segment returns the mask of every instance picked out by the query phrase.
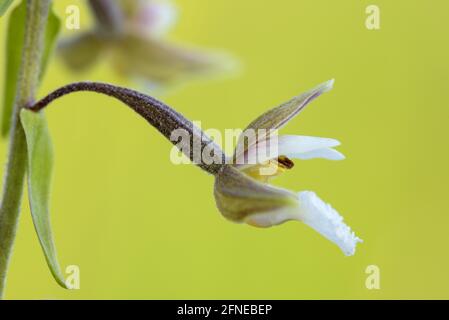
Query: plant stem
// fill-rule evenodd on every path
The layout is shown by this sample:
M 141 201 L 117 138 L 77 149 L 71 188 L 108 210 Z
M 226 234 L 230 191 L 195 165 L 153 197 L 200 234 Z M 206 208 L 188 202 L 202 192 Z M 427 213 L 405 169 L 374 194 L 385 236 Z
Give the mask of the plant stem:
M 11 121 L 11 137 L 9 149 L 8 159 L 4 181 L 2 200 L 0 206 L 0 299 L 4 294 L 5 285 L 8 266 L 11 255 L 15 237 L 18 221 L 23 190 L 26 167 L 27 155 L 25 136 L 20 121 L 20 110 L 27 105 L 33 102 L 34 100 L 39 78 L 46 26 L 51 0 L 27 0 L 27 12 L 24 42 L 20 72 L 16 95 L 16 101 Z

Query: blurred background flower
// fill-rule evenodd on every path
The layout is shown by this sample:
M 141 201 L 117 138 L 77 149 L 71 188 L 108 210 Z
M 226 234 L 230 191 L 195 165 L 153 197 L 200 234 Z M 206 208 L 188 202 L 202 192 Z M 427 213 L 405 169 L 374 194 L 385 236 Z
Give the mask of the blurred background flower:
M 202 51 L 171 43 L 164 37 L 177 20 L 178 14 L 175 6 L 171 1 L 141 0 L 89 0 L 89 6 L 95 20 L 94 28 L 85 31 L 78 35 L 64 39 L 59 46 L 59 52 L 67 66 L 74 71 L 84 71 L 100 60 L 106 58 L 114 70 L 124 76 L 151 86 L 173 84 L 197 76 L 209 75 L 227 70 L 231 65 L 231 58 L 222 53 Z

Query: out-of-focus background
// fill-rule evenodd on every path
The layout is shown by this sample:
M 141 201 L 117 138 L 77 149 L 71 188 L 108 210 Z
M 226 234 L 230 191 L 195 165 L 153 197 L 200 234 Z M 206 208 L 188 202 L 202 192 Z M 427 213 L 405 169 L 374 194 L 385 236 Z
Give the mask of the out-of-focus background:
M 56 299 L 127 298 L 216 299 L 220 298 L 269 299 L 449 298 L 449 204 L 447 199 L 449 175 L 449 79 L 448 2 L 443 0 L 427 1 L 294 0 L 264 1 L 191 0 L 176 2 L 180 12 L 178 23 L 168 36 L 175 42 L 207 48 L 220 48 L 240 60 L 240 69 L 232 74 L 188 83 L 168 90 L 157 90 L 153 94 L 194 120 L 201 120 L 204 128 L 242 128 L 262 112 L 330 78 L 336 78 L 334 90 L 315 101 L 282 132 L 338 138 L 347 160 L 340 162 L 319 160 L 298 162 L 293 171 L 274 182 L 293 190 L 313 190 L 336 208 L 364 241 L 353 257 L 345 257 L 337 247 L 301 223 L 289 223 L 270 229 L 259 229 L 226 221 L 216 209 L 213 196 L 213 179 L 193 166 L 172 164 L 169 159 L 171 145 L 144 121 L 117 102 L 91 93 L 77 93 L 56 102 L 46 111 L 56 153 L 51 205 L 53 226 L 61 265 L 80 265 L 81 290 L 69 291 L 59 288 L 48 270 L 31 221 L 28 204 L 24 201 L 18 236 L 10 270 L 6 298 Z M 59 86 L 78 80 L 99 80 L 140 88 L 134 83 L 117 77 L 108 64 L 97 65 L 93 70 L 80 74 L 70 73 L 57 57 L 51 63 L 40 91 L 40 96 Z M 54 2 L 56 11 L 64 20 L 66 5 L 77 4 L 82 7 L 81 26 L 85 30 L 92 22 L 83 1 L 59 0 Z M 381 30 L 367 30 L 365 9 L 370 3 L 380 6 Z M 368 290 L 365 284 L 369 264 L 380 267 L 380 290 Z M 0 50 L 4 52 L 6 21 L 0 20 Z M 0 142 L 0 159 L 5 159 L 7 142 Z M 77 31 L 63 30 L 65 37 Z

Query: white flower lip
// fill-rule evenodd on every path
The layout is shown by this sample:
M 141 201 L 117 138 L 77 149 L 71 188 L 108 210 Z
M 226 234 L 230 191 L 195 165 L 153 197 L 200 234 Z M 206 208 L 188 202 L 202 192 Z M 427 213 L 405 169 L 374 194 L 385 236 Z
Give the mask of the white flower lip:
M 345 255 L 349 256 L 354 255 L 356 246 L 358 242 L 364 242 L 359 238 L 357 237 L 350 227 L 345 224 L 342 216 L 328 204 L 322 201 L 314 192 L 308 191 L 303 191 L 298 194 L 298 198 L 300 211 L 300 220 L 314 229 L 328 239 L 338 245 Z
M 342 216 L 328 204 L 322 201 L 314 192 L 308 191 L 298 192 L 298 206 L 296 207 L 279 209 L 264 213 L 251 215 L 244 222 L 254 226 L 266 228 L 281 224 L 293 220 L 300 221 L 312 228 L 323 236 L 337 245 L 343 252 L 346 256 L 350 256 L 354 255 L 357 243 L 364 241 L 357 237 L 350 227 L 345 224 Z

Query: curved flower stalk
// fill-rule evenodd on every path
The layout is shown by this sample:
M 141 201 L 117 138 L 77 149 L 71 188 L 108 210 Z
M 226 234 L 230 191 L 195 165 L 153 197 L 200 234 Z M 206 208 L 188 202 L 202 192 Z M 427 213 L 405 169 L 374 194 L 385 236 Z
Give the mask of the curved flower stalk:
M 170 1 L 140 0 L 90 0 L 89 3 L 97 23 L 94 28 L 74 37 L 62 41 L 59 46 L 59 52 L 68 67 L 76 71 L 85 70 L 101 59 L 107 57 L 114 70 L 127 77 L 150 84 L 170 84 L 194 76 L 210 74 L 227 68 L 230 60 L 223 55 L 206 53 L 173 44 L 163 38 L 176 20 L 176 9 Z
M 221 148 L 217 145 L 205 134 L 189 120 L 179 113 L 162 102 L 154 98 L 139 92 L 133 90 L 104 83 L 94 82 L 79 82 L 64 86 L 54 91 L 28 108 L 28 110 L 39 111 L 47 107 L 53 101 L 63 96 L 74 92 L 87 91 L 99 93 L 107 95 L 121 101 L 142 117 L 168 139 L 175 144 L 170 138 L 173 131 L 180 129 L 184 130 L 192 137 L 191 141 L 192 145 L 186 156 L 193 160 L 194 159 L 194 141 L 200 141 L 200 151 L 206 149 L 214 154 L 217 158 L 222 159 L 221 163 L 206 163 L 200 160 L 194 162 L 203 170 L 212 174 L 216 174 L 225 160 L 225 156 Z
M 123 102 L 145 119 L 168 139 L 177 146 L 170 138 L 172 131 L 179 129 L 185 129 L 193 139 L 190 139 L 191 147 L 187 153 L 181 149 L 194 163 L 207 172 L 215 176 L 214 194 L 218 208 L 225 218 L 234 222 L 247 224 L 259 227 L 269 227 L 293 220 L 302 221 L 339 246 L 346 255 L 354 255 L 357 242 L 362 242 L 343 221 L 342 217 L 329 205 L 323 202 L 315 193 L 308 191 L 297 193 L 267 184 L 269 179 L 293 167 L 293 162 L 290 158 L 306 159 L 321 158 L 332 160 L 342 160 L 344 156 L 333 148 L 340 144 L 335 139 L 300 136 L 277 136 L 271 133 L 265 134 L 259 129 L 279 129 L 294 117 L 310 102 L 323 93 L 331 89 L 333 81 L 329 81 L 314 89 L 297 97 L 282 105 L 265 113 L 250 124 L 245 131 L 257 129 L 258 135 L 254 143 L 245 143 L 243 138 L 238 142 L 234 156 L 227 159 L 220 148 L 190 121 L 168 106 L 157 100 L 144 94 L 128 89 L 102 83 L 88 82 L 74 83 L 58 89 L 27 109 L 37 112 L 43 109 L 54 100 L 64 95 L 78 91 L 91 91 L 111 96 Z M 194 162 L 194 139 L 201 141 L 201 151 L 206 149 L 213 152 L 218 162 Z M 251 154 L 258 153 L 258 149 L 263 149 L 262 156 L 255 164 L 243 161 Z M 266 155 L 267 145 L 277 145 L 276 151 Z

